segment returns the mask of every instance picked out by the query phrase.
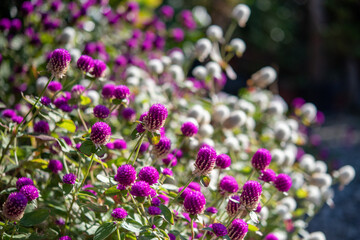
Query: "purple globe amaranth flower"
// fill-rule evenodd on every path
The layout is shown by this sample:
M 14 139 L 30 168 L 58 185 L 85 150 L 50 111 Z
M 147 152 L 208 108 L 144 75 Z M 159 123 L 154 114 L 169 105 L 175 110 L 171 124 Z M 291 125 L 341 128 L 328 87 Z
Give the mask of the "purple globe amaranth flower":
M 150 215 L 160 215 L 161 213 L 161 209 L 159 207 L 155 206 L 150 206 L 148 209 L 149 216 Z
M 22 12 L 26 15 L 27 15 L 33 12 L 34 8 L 31 2 L 32 1 L 27 1 L 23 2 L 23 3 L 21 7 Z
M 3 210 L 2 214 L 6 217 L 5 218 L 11 221 L 16 221 L 20 220 L 23 216 L 28 200 L 24 194 L 20 192 L 14 192 L 9 195 L 7 199 L 3 205 Z
M 218 209 L 214 207 L 208 207 L 210 208 L 206 208 L 205 211 L 206 212 L 213 214 L 216 214 L 218 211 Z
M 69 184 L 74 185 L 76 181 L 76 177 L 77 178 L 75 174 L 71 173 L 67 174 L 66 173 L 63 177 L 63 181 L 65 184 Z
M 114 97 L 114 93 L 115 85 L 111 84 L 105 84 L 103 87 L 102 91 L 102 95 L 105 99 L 109 99 L 113 97 Z
M 263 170 L 267 168 L 270 164 L 272 156 L 271 155 L 270 151 L 269 151 L 266 149 L 258 149 L 254 155 L 253 156 L 251 162 L 253 167 L 258 170 Z
M 62 165 L 61 161 L 53 159 L 51 161 L 50 159 L 48 166 L 49 170 L 50 170 L 54 173 L 56 174 L 60 172 L 61 170 L 62 172 L 63 167 L 63 163 Z
M 51 99 L 49 97 L 45 96 L 43 96 L 40 100 L 41 103 L 45 106 L 46 106 L 50 105 L 51 101 Z
M 170 233 L 168 233 L 168 235 L 170 239 L 171 240 L 176 240 L 176 236 L 174 234 Z
M 148 167 L 143 167 L 139 172 L 138 179 L 139 177 L 139 180 L 147 182 L 150 185 L 152 185 L 158 182 L 159 178 L 159 174 L 156 168 L 155 168 L 151 166 L 146 166 Z
M 245 237 L 248 231 L 248 224 L 242 219 L 234 219 L 228 229 L 228 235 L 231 240 L 243 240 Z
M 124 108 L 121 112 L 122 117 L 126 120 L 130 122 L 131 122 L 135 121 L 136 117 L 136 111 L 132 108 Z
M 215 165 L 216 159 L 216 150 L 209 146 L 205 146 L 201 148 L 200 149 L 197 155 L 197 158 L 194 165 L 195 165 L 195 167 L 194 174 L 198 176 L 202 175 L 206 175 L 210 173 L 213 169 Z
M 178 159 L 182 158 L 183 156 L 183 152 L 179 149 L 174 149 L 171 153 Z
M 279 240 L 278 236 L 277 238 L 276 235 L 272 234 L 274 233 L 269 233 L 269 235 L 268 233 L 264 239 L 265 240 Z
M 23 186 L 20 191 L 27 199 L 29 201 L 31 201 L 37 199 L 39 196 L 39 192 L 37 188 L 35 186 L 31 185 L 25 185 L 27 186 Z
M 69 52 L 67 50 L 63 49 L 55 49 L 51 54 L 50 60 L 49 61 L 47 65 L 47 68 L 55 78 L 60 78 L 64 77 L 68 69 L 71 60 L 71 56 Z
M 111 135 L 111 128 L 107 123 L 103 122 L 97 122 L 92 126 L 91 131 L 90 139 L 92 140 L 95 145 L 103 145 L 109 142 Z
M 102 105 L 99 105 L 95 106 L 93 110 L 94 114 L 95 117 L 99 118 L 104 119 L 108 117 L 110 113 L 110 111 L 106 106 Z
M 225 169 L 231 165 L 231 159 L 228 155 L 224 154 L 221 154 L 217 156 L 216 161 L 216 165 L 218 168 Z
M 122 208 L 115 208 L 112 212 L 111 216 L 116 219 L 122 219 L 126 218 L 128 214 L 126 210 Z
M 163 158 L 168 155 L 171 149 L 171 140 L 169 138 L 165 137 L 162 137 L 157 145 L 154 145 L 152 152 L 155 156 L 157 158 Z
M 0 30 L 9 30 L 11 26 L 11 21 L 7 18 L 3 18 L 1 19 L 0 20 Z
M 34 132 L 38 133 L 47 134 L 49 133 L 50 129 L 49 130 L 49 125 L 46 121 L 42 120 L 38 121 L 38 122 L 34 124 Z
M 55 220 L 55 224 L 58 225 L 62 226 L 65 225 L 65 220 L 63 218 L 59 218 Z
M 175 42 L 182 42 L 184 39 L 184 31 L 180 28 L 175 28 L 171 30 L 171 37 L 173 38 Z
M 172 153 L 168 154 L 166 158 L 162 159 L 162 161 L 165 165 L 169 165 L 169 163 L 171 167 L 173 167 L 177 165 L 177 161 L 176 157 L 172 154 L 170 154 Z
M 6 118 L 10 118 L 10 119 L 15 116 L 16 116 L 16 112 L 14 110 L 10 109 L 6 109 L 4 110 L 3 110 L 1 115 Z
M 139 123 L 136 127 L 136 131 L 137 129 L 138 133 L 142 133 L 145 132 L 145 129 L 142 123 Z M 143 122 L 144 118 L 147 116 L 148 112 L 145 112 L 141 114 L 139 120 L 139 121 Z
M 241 208 L 241 203 L 240 196 L 236 195 L 230 197 L 228 203 L 226 207 L 226 210 L 229 216 L 232 217 L 233 217 L 239 213 Z
M 158 130 L 164 126 L 166 119 L 168 115 L 168 111 L 166 107 L 164 105 L 160 104 L 153 104 L 150 108 L 147 115 L 145 117 L 144 115 L 143 124 L 145 129 L 152 132 Z
M 188 187 L 181 193 L 180 197 L 184 198 L 185 199 L 187 195 L 191 194 L 193 191 L 189 188 Z M 178 189 L 178 193 L 180 193 L 184 188 L 183 186 Z
M 165 5 L 161 7 L 160 10 L 160 14 L 166 19 L 170 19 L 172 18 L 174 14 L 174 10 L 171 6 L 167 5 Z
M 73 98 L 77 98 L 86 90 L 85 87 L 79 84 L 75 85 L 74 85 L 71 90 L 71 97 Z
M 240 198 L 242 205 L 246 207 L 246 209 L 250 211 L 256 209 L 260 200 L 260 199 L 262 192 L 262 187 L 260 183 L 256 181 L 250 180 L 251 181 L 247 181 L 243 186 L 243 188 Z
M 13 116 L 11 120 L 16 123 L 19 124 L 23 121 L 24 118 L 21 116 L 14 116 L 14 118 Z
M 101 60 L 96 59 L 95 61 L 94 59 L 94 65 L 93 69 L 90 73 L 96 77 L 94 78 L 100 78 L 105 76 L 106 64 Z
M 126 190 L 126 187 L 124 185 L 118 184 L 117 189 L 123 191 L 121 190 Z
M 115 86 L 114 91 L 114 95 L 116 99 L 125 99 L 129 97 L 130 95 L 130 91 L 128 87 L 124 85 L 118 85 L 120 86 Z
M 150 143 L 146 142 L 144 143 L 142 143 L 140 147 L 139 152 L 140 154 L 144 154 L 148 149 L 150 145 Z
M 19 192 L 23 186 L 30 185 L 34 185 L 34 183 L 32 179 L 26 177 L 22 177 L 18 179 L 16 183 L 16 187 Z
M 260 213 L 262 208 L 261 204 L 259 201 L 257 208 L 255 210 L 256 213 Z
M 82 189 L 83 190 L 87 192 L 91 193 L 96 196 L 98 194 L 93 190 L 88 188 L 94 188 L 94 186 L 90 184 L 87 184 L 83 186 Z
M 151 203 L 152 206 L 160 206 L 161 202 L 161 200 L 159 198 L 155 197 L 156 198 L 152 198 Z
M 187 137 L 192 137 L 196 135 L 198 131 L 198 128 L 194 123 L 190 122 L 184 122 L 186 123 L 182 124 L 181 129 L 182 134 Z
M 161 200 L 165 205 L 169 203 L 169 197 L 165 195 L 161 194 L 159 194 L 158 196 L 159 200 L 160 198 Z
M 122 185 L 125 186 L 129 186 L 133 184 L 135 182 L 137 173 L 135 169 L 132 165 L 128 164 L 120 166 L 117 170 L 117 173 L 114 178 L 114 179 Z
M 114 143 L 114 148 L 119 150 L 123 150 L 127 148 L 127 144 L 125 140 L 121 139 L 116 139 L 115 141 L 114 139 L 113 145 Z
M 162 172 L 163 175 L 168 176 L 173 176 L 173 174 L 172 170 L 168 168 L 164 168 Z
M 93 61 L 92 57 L 85 55 L 81 55 L 77 62 L 77 67 L 84 72 L 92 72 L 94 68 L 94 59 Z
M 201 192 L 194 191 L 186 196 L 184 200 L 184 208 L 187 213 L 195 215 L 196 214 L 202 214 L 205 209 L 206 202 L 206 198 L 204 196 Z
M 217 237 L 221 237 L 227 235 L 227 229 L 223 224 L 219 223 L 214 223 L 213 222 L 212 227 L 214 233 Z
M 224 176 L 221 180 L 219 184 L 219 189 L 221 194 L 230 193 L 236 193 L 239 189 L 238 183 L 237 182 L 235 178 L 231 176 Z
M 138 181 L 133 184 L 131 188 L 131 194 L 137 197 L 144 197 L 149 196 L 151 190 L 150 186 L 147 182 L 143 181 Z
M 188 186 L 188 188 L 189 188 L 195 191 L 199 191 L 200 193 L 201 189 L 201 185 L 199 183 L 195 182 L 191 182 Z
M 261 170 L 261 173 L 258 179 L 263 181 L 266 182 L 272 182 L 274 181 L 276 177 L 276 173 L 271 169 L 264 169 L 266 170 Z
M 63 236 L 58 239 L 60 240 L 72 240 L 70 236 Z
M 56 81 L 53 81 L 49 83 L 48 88 L 50 91 L 55 92 L 60 91 L 62 88 L 62 84 L 60 82 Z
M 274 183 L 275 187 L 280 191 L 282 192 L 286 192 L 290 189 L 292 185 L 292 181 L 291 177 L 286 174 L 281 173 L 275 178 Z

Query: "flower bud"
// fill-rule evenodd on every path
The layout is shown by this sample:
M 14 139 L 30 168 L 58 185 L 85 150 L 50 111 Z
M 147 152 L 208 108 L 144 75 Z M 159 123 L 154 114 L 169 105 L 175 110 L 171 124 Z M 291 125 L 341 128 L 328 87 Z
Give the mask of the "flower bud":
M 219 123 L 223 122 L 230 114 L 230 112 L 229 108 L 225 105 L 219 105 L 214 108 L 213 116 L 213 120 Z
M 161 74 L 164 70 L 164 66 L 162 62 L 160 61 L 162 60 L 157 59 L 153 59 L 149 61 L 148 66 L 151 72 L 157 74 Z
M 197 214 L 201 214 L 205 210 L 206 200 L 206 199 L 202 193 L 197 191 L 195 191 L 188 194 L 187 195 L 184 200 L 184 208 L 186 212 L 193 215 Z
M 143 120 L 144 128 L 147 130 L 152 132 L 158 130 L 164 126 L 166 119 L 168 115 L 168 111 L 166 107 L 164 105 L 160 104 L 155 104 L 150 107 L 150 108 L 147 115 L 145 116 Z
M 242 56 L 245 50 L 246 50 L 246 46 L 245 42 L 241 39 L 237 38 L 235 38 L 231 40 L 229 44 L 231 50 L 235 52 L 235 53 L 238 57 Z
M 239 4 L 233 9 L 232 14 L 232 16 L 238 23 L 240 27 L 245 27 L 246 24 L 249 18 L 251 11 L 249 7 L 247 5 L 243 4 Z
M 199 176 L 202 175 L 206 175 L 210 173 L 214 167 L 215 166 L 216 158 L 216 150 L 211 147 L 203 146 L 199 151 L 197 155 L 197 158 L 195 162 L 195 169 L 194 174 Z
M 228 129 L 232 129 L 233 128 L 242 126 L 246 121 L 246 115 L 243 111 L 239 110 L 232 112 L 229 117 L 225 120 L 223 124 L 224 128 Z
M 205 80 L 205 78 L 206 78 L 208 74 L 207 69 L 203 66 L 199 66 L 195 67 L 192 71 L 193 76 L 199 80 Z
M 92 140 L 95 145 L 103 145 L 109 142 L 111 135 L 111 128 L 107 123 L 103 122 L 97 122 L 92 126 L 91 131 L 90 139 Z
M 254 168 L 258 170 L 264 170 L 270 165 L 272 156 L 271 157 L 271 153 L 266 149 L 258 149 L 252 158 L 251 163 Z
M 354 179 L 355 175 L 355 170 L 352 166 L 348 165 L 342 167 L 338 170 L 339 174 L 339 180 L 342 185 L 347 185 Z
M 228 235 L 231 240 L 243 240 L 245 237 L 248 231 L 248 224 L 242 219 L 234 219 L 228 229 Z
M 220 41 L 223 37 L 223 31 L 221 27 L 217 25 L 212 25 L 210 26 L 209 26 L 206 32 L 207 37 L 212 40 L 215 41 Z
M 243 189 L 241 194 L 240 197 L 241 203 L 246 209 L 250 211 L 256 209 L 260 200 L 260 199 L 262 192 L 262 187 L 260 183 L 256 181 L 250 180 L 251 181 L 247 181 L 243 186 Z
M 268 66 L 262 68 L 251 76 L 251 78 L 253 81 L 254 85 L 255 85 L 261 88 L 265 88 L 266 87 L 275 81 L 277 74 L 274 68 Z
M 198 58 L 200 62 L 204 61 L 209 55 L 211 51 L 212 47 L 212 44 L 209 39 L 203 38 L 198 40 L 195 46 L 195 53 Z
M 11 221 L 17 221 L 21 219 L 23 217 L 26 206 L 28 201 L 26 197 L 23 193 L 19 192 L 14 192 L 9 195 L 7 199 L 3 205 L 3 209 L 2 213 L 5 217 L 7 219 Z

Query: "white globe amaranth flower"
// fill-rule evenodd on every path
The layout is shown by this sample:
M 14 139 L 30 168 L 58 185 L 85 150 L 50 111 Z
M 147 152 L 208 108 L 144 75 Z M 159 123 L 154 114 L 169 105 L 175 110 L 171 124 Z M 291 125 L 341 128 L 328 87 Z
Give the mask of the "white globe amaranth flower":
M 308 236 L 303 240 L 326 240 L 326 237 L 324 233 L 320 231 L 316 231 L 318 232 L 313 232 L 308 235 L 310 236 Z
M 199 146 L 199 141 L 197 139 L 193 138 L 189 138 L 189 148 L 192 150 L 194 150 L 198 148 Z
M 100 96 L 98 92 L 95 90 L 89 90 L 88 92 L 87 90 L 87 95 L 91 100 L 94 105 L 98 105 L 99 103 Z
M 354 179 L 355 175 L 355 170 L 352 166 L 348 165 L 341 167 L 338 171 L 339 175 L 338 177 L 341 184 L 342 185 L 347 185 Z
M 142 75 L 142 70 L 139 68 L 135 66 L 131 65 L 132 66 L 127 67 L 125 71 L 125 74 L 126 78 L 131 77 L 136 77 L 140 78 Z
M 254 105 L 251 103 L 243 99 L 240 99 L 237 104 L 237 107 L 241 110 L 243 110 L 246 114 L 251 115 L 253 115 L 256 109 Z
M 305 181 L 304 178 L 303 174 L 295 172 L 294 174 L 293 172 L 291 176 L 292 180 L 292 186 L 294 189 L 298 189 L 302 187 L 303 186 Z
M 257 92 L 251 96 L 253 102 L 258 106 L 259 106 L 262 111 L 266 109 L 269 104 L 270 100 L 268 95 L 266 93 L 259 91 L 261 92 Z
M 204 110 L 202 106 L 200 105 L 194 105 L 189 111 L 187 116 L 190 117 L 195 118 L 199 123 L 201 122 Z
M 197 126 L 198 127 L 199 127 L 199 123 L 198 122 L 195 118 L 191 117 L 188 117 L 186 118 L 182 121 L 180 122 L 184 123 L 187 122 L 191 122 Z
M 321 204 L 322 199 L 322 195 L 319 187 L 313 185 L 309 185 L 306 189 L 307 193 L 307 199 L 311 202 L 318 206 Z
M 240 134 L 236 135 L 236 137 L 239 143 L 240 148 L 243 150 L 244 150 L 248 149 L 250 145 L 250 141 L 249 137 L 245 134 Z
M 305 118 L 310 122 L 311 122 L 316 119 L 315 118 L 317 113 L 317 109 L 315 105 L 311 103 L 305 103 L 305 104 L 301 106 L 300 111 L 301 111 L 301 115 Z
M 272 161 L 278 164 L 278 165 L 282 165 L 284 163 L 285 159 L 285 155 L 283 150 L 279 149 L 273 149 L 271 152 L 272 157 Z
M 254 73 L 251 77 L 255 86 L 262 88 L 265 88 L 275 81 L 275 80 L 277 77 L 277 73 L 275 69 L 269 66 L 261 68 L 259 71 L 258 71 Z
M 202 138 L 203 136 L 203 138 L 212 136 L 214 132 L 214 129 L 212 125 L 208 124 L 203 124 L 205 125 L 200 126 L 198 133 Z
M 302 168 L 307 172 L 313 172 L 315 168 L 315 159 L 312 155 L 308 154 L 304 154 L 299 160 L 300 164 L 299 164 L 301 168 Z
M 296 207 L 297 209 L 297 204 L 295 199 L 292 197 L 287 197 L 283 198 L 280 202 L 282 205 L 288 206 L 287 207 L 291 213 L 292 212 L 295 211 Z
M 285 111 L 285 109 L 282 103 L 278 101 L 271 101 L 268 106 L 266 112 L 272 115 L 283 115 L 283 114 Z
M 168 70 L 171 75 L 172 75 L 176 82 L 179 82 L 177 83 L 184 81 L 185 77 L 184 71 L 183 71 L 182 67 L 181 67 L 178 65 L 171 65 Z
M 287 218 L 289 213 L 289 209 L 286 205 L 280 204 L 279 206 L 278 204 L 274 210 L 275 214 L 279 215 L 281 218 L 286 219 L 287 219 L 286 216 Z M 291 215 L 290 216 L 291 218 Z
M 286 122 L 291 129 L 293 131 L 297 131 L 299 127 L 299 123 L 294 119 L 287 119 Z
M 75 32 L 74 28 L 70 27 L 66 27 L 60 35 L 59 37 L 59 41 L 62 43 L 67 44 L 74 42 L 75 34 L 76 36 L 76 30 Z
M 40 94 L 46 85 L 49 79 L 45 76 L 43 76 L 39 77 L 36 81 L 36 90 L 38 93 L 39 94 Z
M 208 111 L 204 109 L 203 113 L 202 111 L 201 119 L 200 123 L 203 124 L 209 124 L 211 121 L 211 115 Z
M 229 44 L 230 49 L 235 52 L 236 56 L 240 57 L 241 56 L 242 56 L 246 49 L 246 45 L 244 41 L 242 39 L 238 38 L 235 38 L 231 40 Z
M 250 117 L 247 117 L 246 124 L 245 122 L 246 127 L 249 131 L 253 131 L 255 129 L 256 125 L 256 120 L 255 122 L 254 118 Z
M 296 153 L 290 149 L 285 149 L 284 152 L 284 160 L 283 164 L 284 166 L 288 166 L 289 167 L 293 165 L 296 159 Z
M 227 129 L 230 129 L 244 125 L 245 122 L 247 117 L 246 118 L 246 114 L 243 111 L 239 110 L 232 112 L 228 118 L 223 122 L 223 127 Z
M 212 44 L 210 40 L 206 38 L 203 38 L 198 40 L 195 46 L 195 53 L 199 60 L 200 61 L 202 62 L 203 61 L 208 57 L 210 53 L 212 48 Z
M 72 61 L 74 65 L 77 62 L 81 55 L 81 51 L 77 48 L 72 48 L 68 50 L 70 51 L 69 52 L 73 61 Z
M 170 66 L 172 62 L 170 57 L 168 56 L 162 56 L 160 59 L 165 68 L 169 67 Z
M 311 184 L 312 184 L 321 188 L 326 188 L 330 187 L 332 183 L 332 179 L 330 175 L 326 173 L 314 173 L 311 177 L 311 181 L 310 179 Z
M 207 10 L 204 6 L 195 6 L 192 11 L 193 13 L 194 18 L 195 18 L 199 21 L 197 21 L 200 25 L 204 27 L 209 25 L 210 24 L 212 20 L 210 15 L 209 14 Z
M 160 61 L 162 60 L 157 59 L 153 59 L 148 62 L 148 66 L 151 72 L 157 74 L 161 74 L 164 70 L 164 66 L 162 62 Z
M 238 142 L 237 138 L 233 137 L 227 137 L 224 142 L 224 146 L 225 146 L 229 149 L 235 151 L 239 151 L 240 149 L 239 140 Z
M 267 207 L 265 206 L 264 208 L 263 206 L 259 214 L 260 215 L 260 219 L 262 220 L 266 220 L 267 219 L 269 215 L 269 211 Z
M 250 16 L 251 12 L 250 8 L 247 5 L 243 4 L 237 4 L 239 5 L 235 6 L 232 12 L 232 16 L 237 22 L 240 27 L 245 27 L 246 24 Z
M 215 143 L 212 139 L 208 138 L 204 138 L 206 139 L 203 139 L 202 144 L 206 144 L 212 147 L 215 147 Z
M 225 105 L 219 105 L 215 107 L 213 113 L 213 120 L 216 122 L 220 123 L 224 121 L 230 114 L 230 109 Z
M 138 86 L 140 84 L 140 80 L 139 78 L 134 76 L 131 76 L 126 79 L 126 84 L 129 86 Z
M 205 66 L 207 70 L 207 73 L 212 77 L 219 78 L 221 77 L 221 73 L 222 71 L 220 66 L 217 62 L 211 61 L 209 62 L 208 62 Z
M 205 80 L 205 78 L 206 78 L 208 74 L 207 69 L 203 66 L 198 66 L 196 67 L 192 70 L 192 72 L 193 76 L 199 80 Z
M 314 173 L 315 172 L 322 173 L 326 173 L 327 171 L 327 167 L 326 163 L 320 160 L 317 160 L 315 163 Z
M 276 139 L 280 141 L 285 141 L 289 140 L 289 139 L 291 135 L 291 131 L 289 127 L 286 123 L 287 122 L 281 121 L 276 124 L 274 128 L 274 134 Z
M 221 27 L 217 25 L 212 25 L 210 26 L 209 26 L 206 32 L 207 37 L 212 40 L 215 41 L 220 41 L 223 37 L 223 31 Z
M 181 66 L 184 62 L 185 58 L 184 54 L 180 51 L 174 51 L 170 53 L 170 56 L 172 64 Z

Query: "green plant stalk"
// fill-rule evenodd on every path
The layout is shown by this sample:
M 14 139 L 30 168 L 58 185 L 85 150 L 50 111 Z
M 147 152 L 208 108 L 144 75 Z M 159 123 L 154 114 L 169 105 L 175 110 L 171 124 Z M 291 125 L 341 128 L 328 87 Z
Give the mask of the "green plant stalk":
M 117 236 L 118 240 L 121 240 L 119 228 L 119 226 L 117 226 L 116 233 L 117 231 Z
M 2 229 L 0 235 L 0 239 L 3 239 L 3 235 L 5 231 L 5 229 L 8 224 L 9 220 L 5 220 L 5 224 Z
M 128 164 L 129 163 L 132 156 L 135 151 L 138 147 L 140 142 L 140 139 L 139 139 L 132 150 L 126 162 Z M 145 133 L 146 132 L 142 133 L 145 134 Z
M 226 45 L 229 41 L 235 30 L 237 26 L 237 22 L 234 20 L 233 19 L 227 30 L 224 37 L 225 40 L 223 45 L 221 49 L 221 56 L 224 56 L 225 54 L 225 47 Z
M 134 160 L 132 164 L 133 165 L 134 165 L 138 156 L 140 148 L 144 138 L 146 131 L 142 134 L 142 135 L 139 140 L 139 143 L 137 147 L 136 156 L 135 154 Z
M 195 176 L 192 176 L 189 180 L 185 185 L 184 187 L 177 195 L 169 204 L 169 207 L 174 203 L 179 196 L 181 196 L 181 195 L 189 185 L 195 178 Z
M 194 218 L 191 218 L 191 224 L 190 222 L 191 228 L 191 234 L 192 238 L 191 239 L 193 240 L 195 235 L 194 230 L 193 224 L 194 226 L 193 222 L 194 224 Z

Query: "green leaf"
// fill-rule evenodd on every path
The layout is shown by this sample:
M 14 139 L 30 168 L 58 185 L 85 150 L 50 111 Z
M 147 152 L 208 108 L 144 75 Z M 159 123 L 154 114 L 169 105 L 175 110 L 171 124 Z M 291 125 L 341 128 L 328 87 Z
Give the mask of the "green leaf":
M 123 102 L 123 100 L 121 99 L 113 99 L 112 102 L 113 104 L 118 105 L 122 104 Z
M 100 205 L 92 203 L 91 203 L 84 205 L 93 211 L 96 212 L 107 212 L 109 209 L 110 208 L 106 205 Z
M 0 192 L 0 195 L 7 194 L 9 194 L 13 192 L 17 191 L 17 189 L 13 187 L 14 188 L 8 188 Z
M 208 231 L 213 232 L 213 229 L 211 227 L 207 227 L 202 229 L 204 231 Z
M 66 195 L 70 193 L 74 186 L 75 185 L 69 184 L 63 184 L 63 187 L 64 195 Z
M 132 219 L 129 218 L 127 219 L 121 223 L 122 228 L 123 228 L 131 232 L 139 233 L 141 230 L 142 224 L 139 223 Z
M 154 219 L 154 224 L 158 227 L 159 227 L 163 224 L 164 220 L 162 217 L 158 216 L 157 215 Z
M 22 239 L 26 239 L 30 237 L 31 233 L 22 233 L 24 234 L 20 234 L 11 236 L 7 234 L 5 235 L 4 236 L 3 240 L 19 239 L 24 240 Z
M 259 230 L 259 228 L 251 224 L 248 224 L 248 230 L 255 232 Z
M 20 222 L 20 225 L 27 227 L 33 226 L 41 223 L 47 219 L 49 215 L 49 210 L 47 209 L 38 209 L 34 211 L 29 213 L 26 213 Z
M 102 224 L 96 231 L 94 236 L 94 240 L 101 240 L 105 239 L 113 233 L 116 229 L 116 224 L 113 222 L 109 222 Z
M 155 133 L 151 132 L 148 131 L 147 134 L 148 138 L 153 145 L 157 145 L 159 143 L 161 136 L 159 133 Z
M 94 144 L 91 140 L 87 140 L 83 142 L 80 147 L 80 151 L 86 155 L 90 156 L 91 154 L 96 152 L 96 148 Z
M 130 135 L 132 140 L 133 140 L 139 137 L 140 135 L 140 134 L 137 130 L 136 128 L 132 131 L 131 135 Z
M 176 186 L 172 184 L 163 184 L 162 187 L 168 190 L 174 191 L 178 191 L 179 188 Z
M 174 220 L 173 215 L 170 209 L 164 205 L 162 204 L 161 203 L 160 208 L 162 212 L 162 214 L 165 218 L 170 224 L 174 225 Z
M 109 178 L 101 174 L 98 174 L 96 177 L 98 180 L 104 183 L 109 184 Z
M 107 151 L 107 148 L 105 146 L 101 146 L 101 147 L 97 149 L 96 154 L 96 155 L 100 157 L 104 155 Z
M 89 97 L 81 95 L 80 98 L 80 105 L 87 105 L 91 103 L 91 99 Z
M 226 235 L 222 237 L 224 238 L 222 239 L 231 240 L 229 236 L 227 235 Z
M 249 214 L 250 217 L 253 222 L 257 224 L 258 223 L 259 223 L 258 217 L 256 213 L 253 211 L 252 210 Z
M 113 196 L 118 194 L 122 192 L 121 191 L 117 189 L 117 186 L 113 186 L 109 188 L 105 191 L 105 195 L 108 196 Z
M 60 146 L 62 151 L 66 153 L 70 152 L 70 150 L 71 150 L 67 144 L 64 139 L 60 138 L 62 139 L 57 139 L 57 143 L 58 142 Z
M 76 130 L 76 126 L 72 120 L 68 119 L 63 119 L 62 121 L 56 124 L 59 127 L 67 130 L 72 133 L 74 133 Z
M 204 187 L 208 187 L 210 183 L 211 179 L 207 176 L 202 176 L 200 181 L 201 183 Z
M 26 161 L 23 165 L 24 168 L 35 169 L 46 169 L 48 165 L 48 161 L 43 159 L 31 159 L 33 160 Z

